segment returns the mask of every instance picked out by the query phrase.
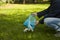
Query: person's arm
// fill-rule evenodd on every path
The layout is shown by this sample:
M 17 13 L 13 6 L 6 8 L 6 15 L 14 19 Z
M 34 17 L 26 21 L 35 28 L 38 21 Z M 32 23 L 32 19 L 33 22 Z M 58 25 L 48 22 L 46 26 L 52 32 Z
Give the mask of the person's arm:
M 51 7 L 50 5 L 48 8 L 40 12 L 37 12 L 37 14 L 38 18 L 39 18 L 46 15 L 47 13 L 48 15 Z M 39 19 L 39 23 L 43 24 L 44 23 L 44 19 L 43 17 L 40 21 Z
M 42 11 L 38 12 L 37 11 L 37 15 L 39 18 L 47 14 L 48 14 L 51 9 L 51 5 L 46 9 Z
M 44 10 L 40 12 L 37 12 L 37 16 L 40 18 L 41 17 L 48 13 L 48 10 Z
M 46 9 L 42 11 L 38 12 L 37 11 L 37 15 L 40 19 L 41 16 L 45 16 L 44 15 L 49 13 L 49 12 L 52 8 L 52 1 L 50 0 L 50 6 Z

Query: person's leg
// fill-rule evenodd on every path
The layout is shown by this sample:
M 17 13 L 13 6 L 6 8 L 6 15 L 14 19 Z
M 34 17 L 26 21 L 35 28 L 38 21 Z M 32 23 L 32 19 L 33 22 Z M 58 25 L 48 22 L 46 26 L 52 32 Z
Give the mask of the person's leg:
M 50 27 L 53 28 L 58 32 L 60 32 L 60 18 L 45 18 L 44 21 L 45 24 Z M 56 36 L 60 36 L 60 33 L 57 33 Z
M 60 31 L 60 30 L 58 30 L 60 27 L 60 19 L 58 18 L 46 18 L 45 17 L 44 22 L 47 26 L 54 28 L 56 31 Z

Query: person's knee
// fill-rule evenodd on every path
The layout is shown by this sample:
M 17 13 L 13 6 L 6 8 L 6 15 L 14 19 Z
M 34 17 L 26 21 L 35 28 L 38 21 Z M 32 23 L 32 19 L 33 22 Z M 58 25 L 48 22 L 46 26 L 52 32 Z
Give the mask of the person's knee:
M 44 21 L 45 24 L 50 24 L 52 22 L 51 19 L 52 18 L 45 18 Z

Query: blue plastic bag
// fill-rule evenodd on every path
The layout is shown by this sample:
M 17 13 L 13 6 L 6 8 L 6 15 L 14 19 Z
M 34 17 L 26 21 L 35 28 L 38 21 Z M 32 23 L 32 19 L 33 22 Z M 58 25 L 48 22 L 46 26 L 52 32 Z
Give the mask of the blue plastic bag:
M 25 27 L 27 27 L 29 29 L 30 28 L 34 29 L 35 27 L 36 19 L 34 15 L 30 15 L 24 23 Z

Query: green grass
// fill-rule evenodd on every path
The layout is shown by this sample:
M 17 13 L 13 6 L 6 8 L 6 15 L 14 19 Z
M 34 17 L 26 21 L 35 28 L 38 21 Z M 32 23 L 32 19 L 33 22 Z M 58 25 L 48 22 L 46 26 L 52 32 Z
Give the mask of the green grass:
M 45 9 L 50 5 L 46 4 L 25 4 L 27 5 L 19 4 L 6 4 L 8 5 L 0 6 L 0 40 L 60 40 L 60 38 L 55 37 L 54 35 L 55 31 L 54 31 L 49 28 L 45 27 L 46 26 L 41 24 L 37 26 L 36 27 L 34 32 L 27 32 L 25 33 L 23 32 L 24 28 L 23 22 L 24 22 L 31 12 L 36 12 L 41 11 Z

